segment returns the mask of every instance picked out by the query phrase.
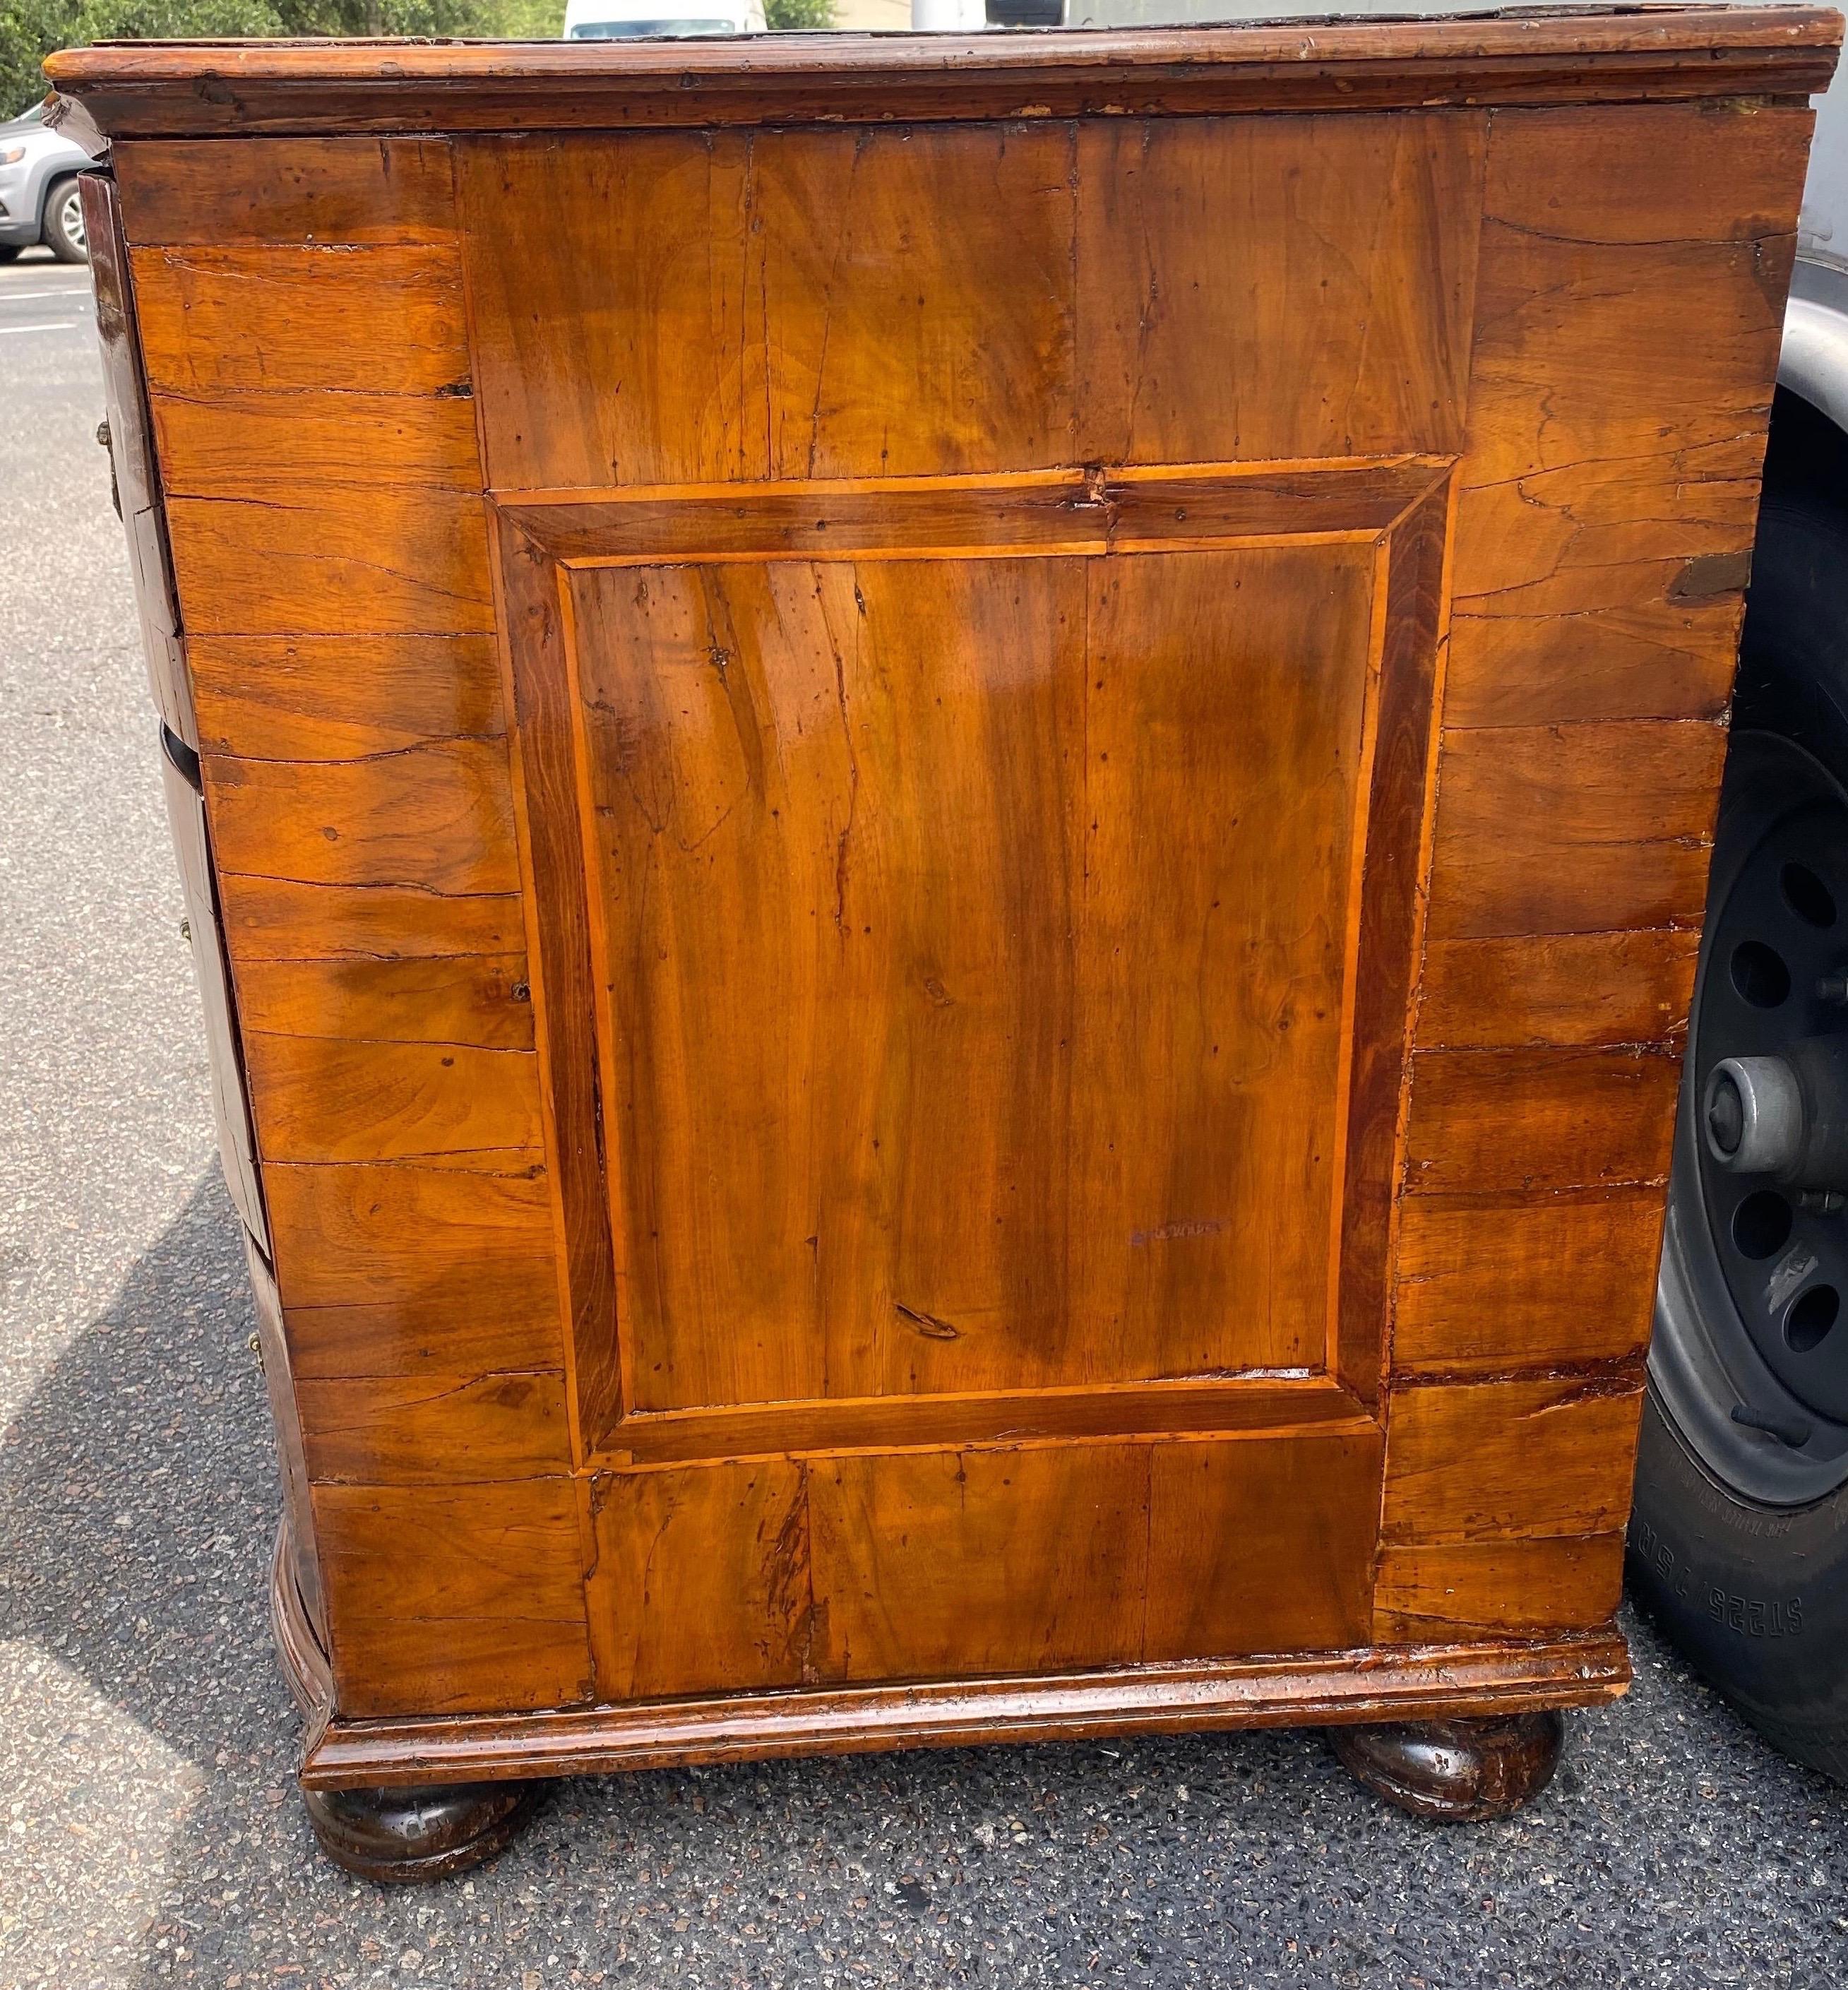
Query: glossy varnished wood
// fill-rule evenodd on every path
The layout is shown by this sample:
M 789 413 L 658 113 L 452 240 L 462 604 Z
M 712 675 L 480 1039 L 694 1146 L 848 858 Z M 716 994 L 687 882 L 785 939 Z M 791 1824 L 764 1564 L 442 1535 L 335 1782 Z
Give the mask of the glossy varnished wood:
M 1541 26 L 1530 19 L 1320 24 L 1308 35 L 1293 25 L 1196 32 L 1183 43 L 1159 31 L 939 37 L 922 48 L 888 36 L 836 36 L 756 43 L 740 59 L 729 49 L 642 46 L 613 62 L 596 48 L 356 42 L 332 56 L 311 46 L 219 46 L 206 59 L 185 45 L 62 53 L 48 66 L 69 126 L 87 140 L 114 135 L 596 128 L 1200 113 L 1380 106 L 1619 101 L 1815 92 L 1826 87 L 1840 35 L 1836 16 L 1823 8 L 1756 6 L 1716 18 L 1697 8 L 1600 14 Z
M 273 1263 L 297 1565 L 318 1582 L 312 1783 L 379 1788 L 750 1754 L 1306 1720 L 1452 1720 L 1597 1700 L 1622 1686 L 1614 1610 L 1657 1237 L 1738 616 L 1813 88 L 1833 59 L 1832 16 L 1735 8 L 1530 20 L 985 39 L 945 68 L 942 44 L 844 38 L 674 49 L 113 49 L 59 59 L 60 81 L 117 139 L 117 398 L 146 408 L 141 504 L 171 556 L 204 813 Z

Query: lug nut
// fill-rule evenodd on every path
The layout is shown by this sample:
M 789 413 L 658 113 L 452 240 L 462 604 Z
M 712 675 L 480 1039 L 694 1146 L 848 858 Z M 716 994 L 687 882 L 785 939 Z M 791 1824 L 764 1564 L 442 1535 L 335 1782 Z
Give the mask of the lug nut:
M 1702 1118 L 1709 1151 L 1724 1166 L 1739 1173 L 1777 1173 L 1792 1166 L 1802 1152 L 1806 1132 L 1802 1091 L 1790 1065 L 1780 1058 L 1759 1057 L 1724 1059 L 1710 1072 L 1704 1092 Z

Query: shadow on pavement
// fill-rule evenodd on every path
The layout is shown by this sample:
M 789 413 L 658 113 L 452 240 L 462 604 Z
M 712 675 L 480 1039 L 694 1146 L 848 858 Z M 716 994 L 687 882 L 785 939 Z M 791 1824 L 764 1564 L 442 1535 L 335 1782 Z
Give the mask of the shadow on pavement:
M 402 1893 L 348 1880 L 321 1859 L 294 1795 L 299 1725 L 269 1649 L 266 1584 L 277 1499 L 273 1455 L 236 1224 L 215 1170 L 36 1391 L 0 1445 L 0 1635 L 41 1648 L 185 1764 L 190 1798 L 166 1798 L 152 1898 L 119 1960 L 42 1976 L 53 1982 L 513 1985 L 654 1982 L 722 1985 L 1201 1983 L 1691 1983 L 1758 1973 L 1806 1982 L 1842 1953 L 1837 1874 L 1848 1847 L 1848 1799 L 1772 1757 L 1638 1626 L 1639 1686 L 1629 1702 L 1578 1718 L 1556 1786 L 1509 1823 L 1457 1831 L 1416 1825 L 1358 1791 L 1313 1734 L 1276 1734 L 735 1767 L 572 1784 L 504 1858 L 467 1883 Z M 117 1812 L 148 1799 L 102 1760 L 77 1765 Z M 0 1933 L 0 1981 L 42 1980 L 20 1939 Z

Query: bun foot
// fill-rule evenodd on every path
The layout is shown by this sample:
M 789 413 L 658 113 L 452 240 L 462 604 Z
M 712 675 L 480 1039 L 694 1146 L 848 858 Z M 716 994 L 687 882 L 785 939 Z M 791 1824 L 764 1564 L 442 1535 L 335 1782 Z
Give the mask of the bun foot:
M 383 1884 L 414 1884 L 437 1881 L 476 1866 L 501 1852 L 525 1825 L 535 1810 L 545 1785 L 512 1781 L 405 1789 L 304 1790 L 304 1799 L 315 1836 L 332 1861 L 349 1873 Z
M 1564 1723 L 1558 1711 L 1547 1711 L 1483 1719 L 1469 1719 L 1394 1726 L 1339 1727 L 1328 1730 L 1336 1754 L 1362 1785 L 1409 1813 L 1427 1819 L 1455 1822 L 1477 1822 L 1508 1815 L 1546 1787 L 1554 1775 L 1561 1753 Z

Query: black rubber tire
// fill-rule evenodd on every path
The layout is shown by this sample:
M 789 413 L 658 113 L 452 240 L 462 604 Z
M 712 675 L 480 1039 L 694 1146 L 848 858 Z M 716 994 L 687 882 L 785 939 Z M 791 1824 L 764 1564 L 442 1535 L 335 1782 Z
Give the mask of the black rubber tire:
M 76 192 L 76 176 L 73 175 L 56 181 L 46 192 L 41 239 L 59 262 L 75 264 L 86 263 L 89 260 L 87 244 L 81 238 L 73 238 L 65 226 L 68 199 Z
M 1806 1506 L 1762 1505 L 1721 1481 L 1683 1438 L 1652 1381 L 1642 1421 L 1627 1565 L 1631 1589 L 1702 1674 L 1785 1754 L 1848 1783 L 1848 1485 Z M 1848 784 L 1848 441 L 1809 404 L 1781 392 L 1774 415 L 1734 713 L 1734 729 L 1769 732 L 1792 739 Z

